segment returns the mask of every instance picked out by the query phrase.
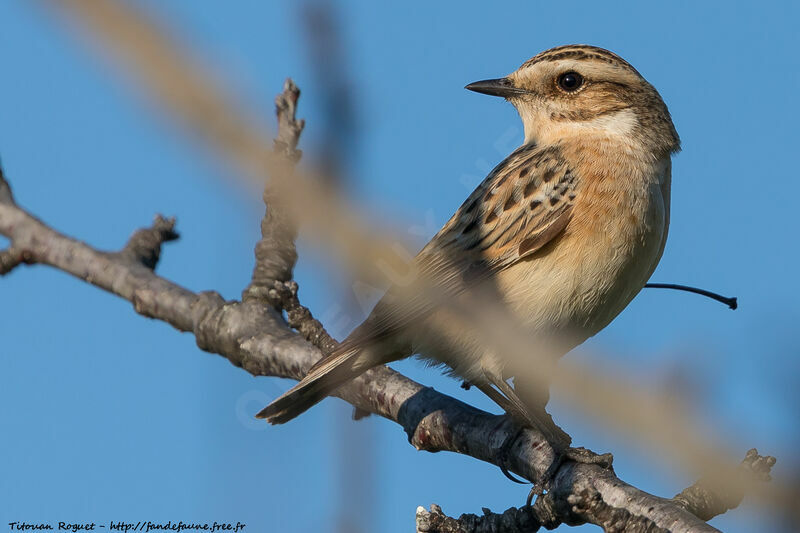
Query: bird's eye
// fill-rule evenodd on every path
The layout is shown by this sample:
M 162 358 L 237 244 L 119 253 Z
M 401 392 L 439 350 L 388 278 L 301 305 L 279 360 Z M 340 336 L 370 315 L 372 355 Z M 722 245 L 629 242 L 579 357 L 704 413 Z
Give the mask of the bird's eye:
M 557 81 L 559 87 L 563 90 L 567 92 L 571 92 L 575 91 L 580 88 L 583 84 L 584 79 L 581 75 L 574 71 L 570 71 L 560 75 Z

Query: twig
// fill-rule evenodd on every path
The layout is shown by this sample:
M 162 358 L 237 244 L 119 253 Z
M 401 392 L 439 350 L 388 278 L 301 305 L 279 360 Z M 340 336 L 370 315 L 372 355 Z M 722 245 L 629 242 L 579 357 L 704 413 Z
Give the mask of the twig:
M 9 185 L 6 180 L 2 164 L 0 164 L 0 203 L 14 205 L 14 201 L 12 193 Z
M 707 520 L 736 508 L 741 502 L 745 494 L 746 489 L 757 483 L 767 482 L 771 479 L 770 472 L 776 461 L 775 457 L 759 455 L 756 449 L 749 449 L 739 468 L 739 474 L 741 478 L 740 483 L 721 483 L 711 478 L 701 479 L 674 497 L 673 500 L 701 519 Z
M 650 288 L 673 289 L 702 295 L 727 305 L 732 310 L 736 310 L 738 306 L 738 299 L 735 297 L 726 297 L 713 292 L 702 289 L 684 285 L 663 283 L 647 283 L 644 287 Z
M 160 256 L 162 243 L 178 240 L 179 235 L 174 229 L 176 221 L 174 217 L 168 219 L 157 214 L 151 227 L 138 230 L 134 233 L 125 246 L 119 253 L 122 258 L 138 263 L 152 270 L 156 267 Z
M 275 99 L 276 113 L 278 121 L 278 133 L 274 141 L 275 151 L 294 163 L 298 162 L 302 156 L 302 151 L 296 149 L 306 121 L 296 119 L 296 112 L 300 94 L 300 90 L 291 78 L 287 78 L 284 83 L 283 90 Z
M 251 282 L 242 294 L 243 300 L 258 300 L 279 308 L 280 303 L 272 292 L 275 283 L 285 283 L 292 279 L 293 269 L 297 259 L 295 240 L 297 236 L 297 227 L 288 210 L 284 209 L 273 180 L 269 181 L 265 187 L 263 195 L 266 211 L 261 223 L 262 238 L 255 246 L 255 264 Z M 286 79 L 283 90 L 276 98 L 276 112 L 278 123 L 278 135 L 274 142 L 275 151 L 292 164 L 298 162 L 302 153 L 297 147 L 305 122 L 296 118 L 296 110 L 300 91 L 291 79 Z
M 23 263 L 30 264 L 34 262 L 30 253 L 25 249 L 15 245 L 12 239 L 11 245 L 7 248 L 0 251 L 0 276 L 6 275 Z M 6 180 L 2 164 L 0 164 L 0 204 L 16 206 L 10 186 Z
M 7 274 L 22 263 L 32 263 L 31 259 L 25 251 L 12 246 L 4 250 L 0 250 L 0 276 Z
M 269 294 L 270 301 L 275 302 L 276 307 L 285 310 L 287 314 L 287 324 L 294 329 L 306 340 L 318 348 L 324 354 L 330 353 L 338 346 L 338 342 L 329 335 L 322 323 L 315 319 L 309 309 L 300 304 L 298 297 L 299 286 L 295 281 L 285 282 L 275 281 L 273 288 Z

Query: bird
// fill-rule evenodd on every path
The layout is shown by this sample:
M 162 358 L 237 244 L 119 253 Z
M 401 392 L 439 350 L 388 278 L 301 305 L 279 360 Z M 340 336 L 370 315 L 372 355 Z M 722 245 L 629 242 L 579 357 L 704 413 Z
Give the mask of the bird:
M 526 61 L 508 76 L 475 82 L 464 87 L 471 91 L 503 98 L 515 107 L 525 128 L 522 145 L 498 164 L 412 261 L 420 281 L 412 291 L 400 285 L 391 286 L 366 319 L 335 350 L 322 358 L 299 383 L 255 415 L 273 424 L 283 424 L 304 412 L 343 384 L 376 366 L 416 355 L 433 364 L 444 365 L 450 374 L 478 387 L 523 426 L 546 426 L 552 439 L 569 439 L 543 412 L 549 396 L 546 384 L 536 383 L 537 390 L 523 392 L 520 379 L 527 361 L 511 358 L 501 350 L 490 349 L 477 338 L 482 332 L 448 328 L 458 313 L 448 304 L 471 296 L 474 303 L 490 293 L 520 328 L 531 336 L 531 345 L 547 345 L 548 355 L 557 359 L 603 329 L 628 305 L 649 279 L 664 252 L 670 219 L 671 157 L 680 150 L 680 139 L 661 95 L 632 65 L 613 52 L 595 46 L 578 44 L 551 48 Z

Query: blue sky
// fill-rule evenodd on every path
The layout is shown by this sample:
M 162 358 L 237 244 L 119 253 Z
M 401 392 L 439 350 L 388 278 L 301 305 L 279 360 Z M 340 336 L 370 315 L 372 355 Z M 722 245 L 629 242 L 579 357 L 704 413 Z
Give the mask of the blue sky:
M 463 90 L 467 82 L 507 74 L 529 57 L 552 46 L 580 42 L 607 47 L 629 60 L 663 94 L 684 144 L 674 161 L 672 226 L 665 255 L 652 280 L 697 285 L 740 297 L 741 308 L 734 313 L 711 301 L 676 293 L 645 291 L 582 352 L 568 357 L 625 369 L 628 378 L 646 386 L 665 387 L 677 380 L 689 385 L 698 417 L 739 456 L 752 446 L 778 457 L 777 475 L 797 469 L 799 361 L 797 204 L 800 184 L 797 168 L 799 5 L 791 2 L 674 2 L 667 8 L 657 3 L 523 2 L 406 3 L 394 6 L 356 0 L 337 3 L 355 105 L 355 134 L 347 160 L 349 183 L 356 199 L 424 244 L 491 168 L 522 140 L 522 128 L 511 105 Z M 0 281 L 0 373 L 6 377 L 0 392 L 0 522 L 144 520 L 241 521 L 252 531 L 326 531 L 350 519 L 365 530 L 410 531 L 416 506 L 439 503 L 449 515 L 522 505 L 528 489 L 509 483 L 495 467 L 453 454 L 415 452 L 398 425 L 374 418 L 352 423 L 347 405 L 328 399 L 295 422 L 271 429 L 250 417 L 289 385 L 289 381 L 252 377 L 217 356 L 199 351 L 191 337 L 135 314 L 129 304 L 46 267 L 20 268 Z M 260 195 L 230 176 L 229 170 L 157 113 L 65 23 L 55 20 L 41 4 L 11 0 L 0 3 L 0 155 L 19 202 L 56 228 L 100 248 L 115 249 L 157 212 L 177 216 L 182 239 L 166 248 L 158 272 L 192 289 L 213 289 L 235 299 L 248 281 L 262 207 Z M 302 146 L 310 153 L 324 141 L 322 85 L 314 75 L 296 3 L 288 2 L 143 1 L 216 69 L 251 110 L 271 121 L 273 98 L 288 75 L 304 89 L 300 114 L 308 120 Z M 618 476 L 646 490 L 668 498 L 693 481 L 693 476 L 624 441 L 562 405 L 556 395 L 550 408 L 579 445 L 615 453 Z M 339 302 L 354 299 L 352 287 L 320 272 L 327 267 L 324 255 L 304 247 L 297 273 L 304 302 L 340 336 L 361 313 Z M 496 409 L 475 390 L 469 392 L 412 360 L 395 366 L 413 378 L 487 409 Z M 746 505 L 711 522 L 726 532 L 775 530 L 760 510 Z

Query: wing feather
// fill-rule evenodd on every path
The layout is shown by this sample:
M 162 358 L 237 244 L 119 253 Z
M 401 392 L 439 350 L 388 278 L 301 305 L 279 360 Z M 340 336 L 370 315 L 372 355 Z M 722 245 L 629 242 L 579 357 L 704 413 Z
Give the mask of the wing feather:
M 436 299 L 431 296 L 430 289 L 435 289 L 437 297 L 447 298 L 460 294 L 473 284 L 496 274 L 524 258 L 529 258 L 563 232 L 571 219 L 574 201 L 579 193 L 578 186 L 579 181 L 562 156 L 558 147 L 539 148 L 533 145 L 526 145 L 516 150 L 496 167 L 467 199 L 440 231 L 420 252 L 413 262 L 418 272 L 417 295 L 412 285 L 410 298 L 400 292 L 406 288 L 392 287 L 377 305 L 367 320 L 344 342 L 348 345 L 356 345 L 382 337 L 425 317 L 434 308 Z

